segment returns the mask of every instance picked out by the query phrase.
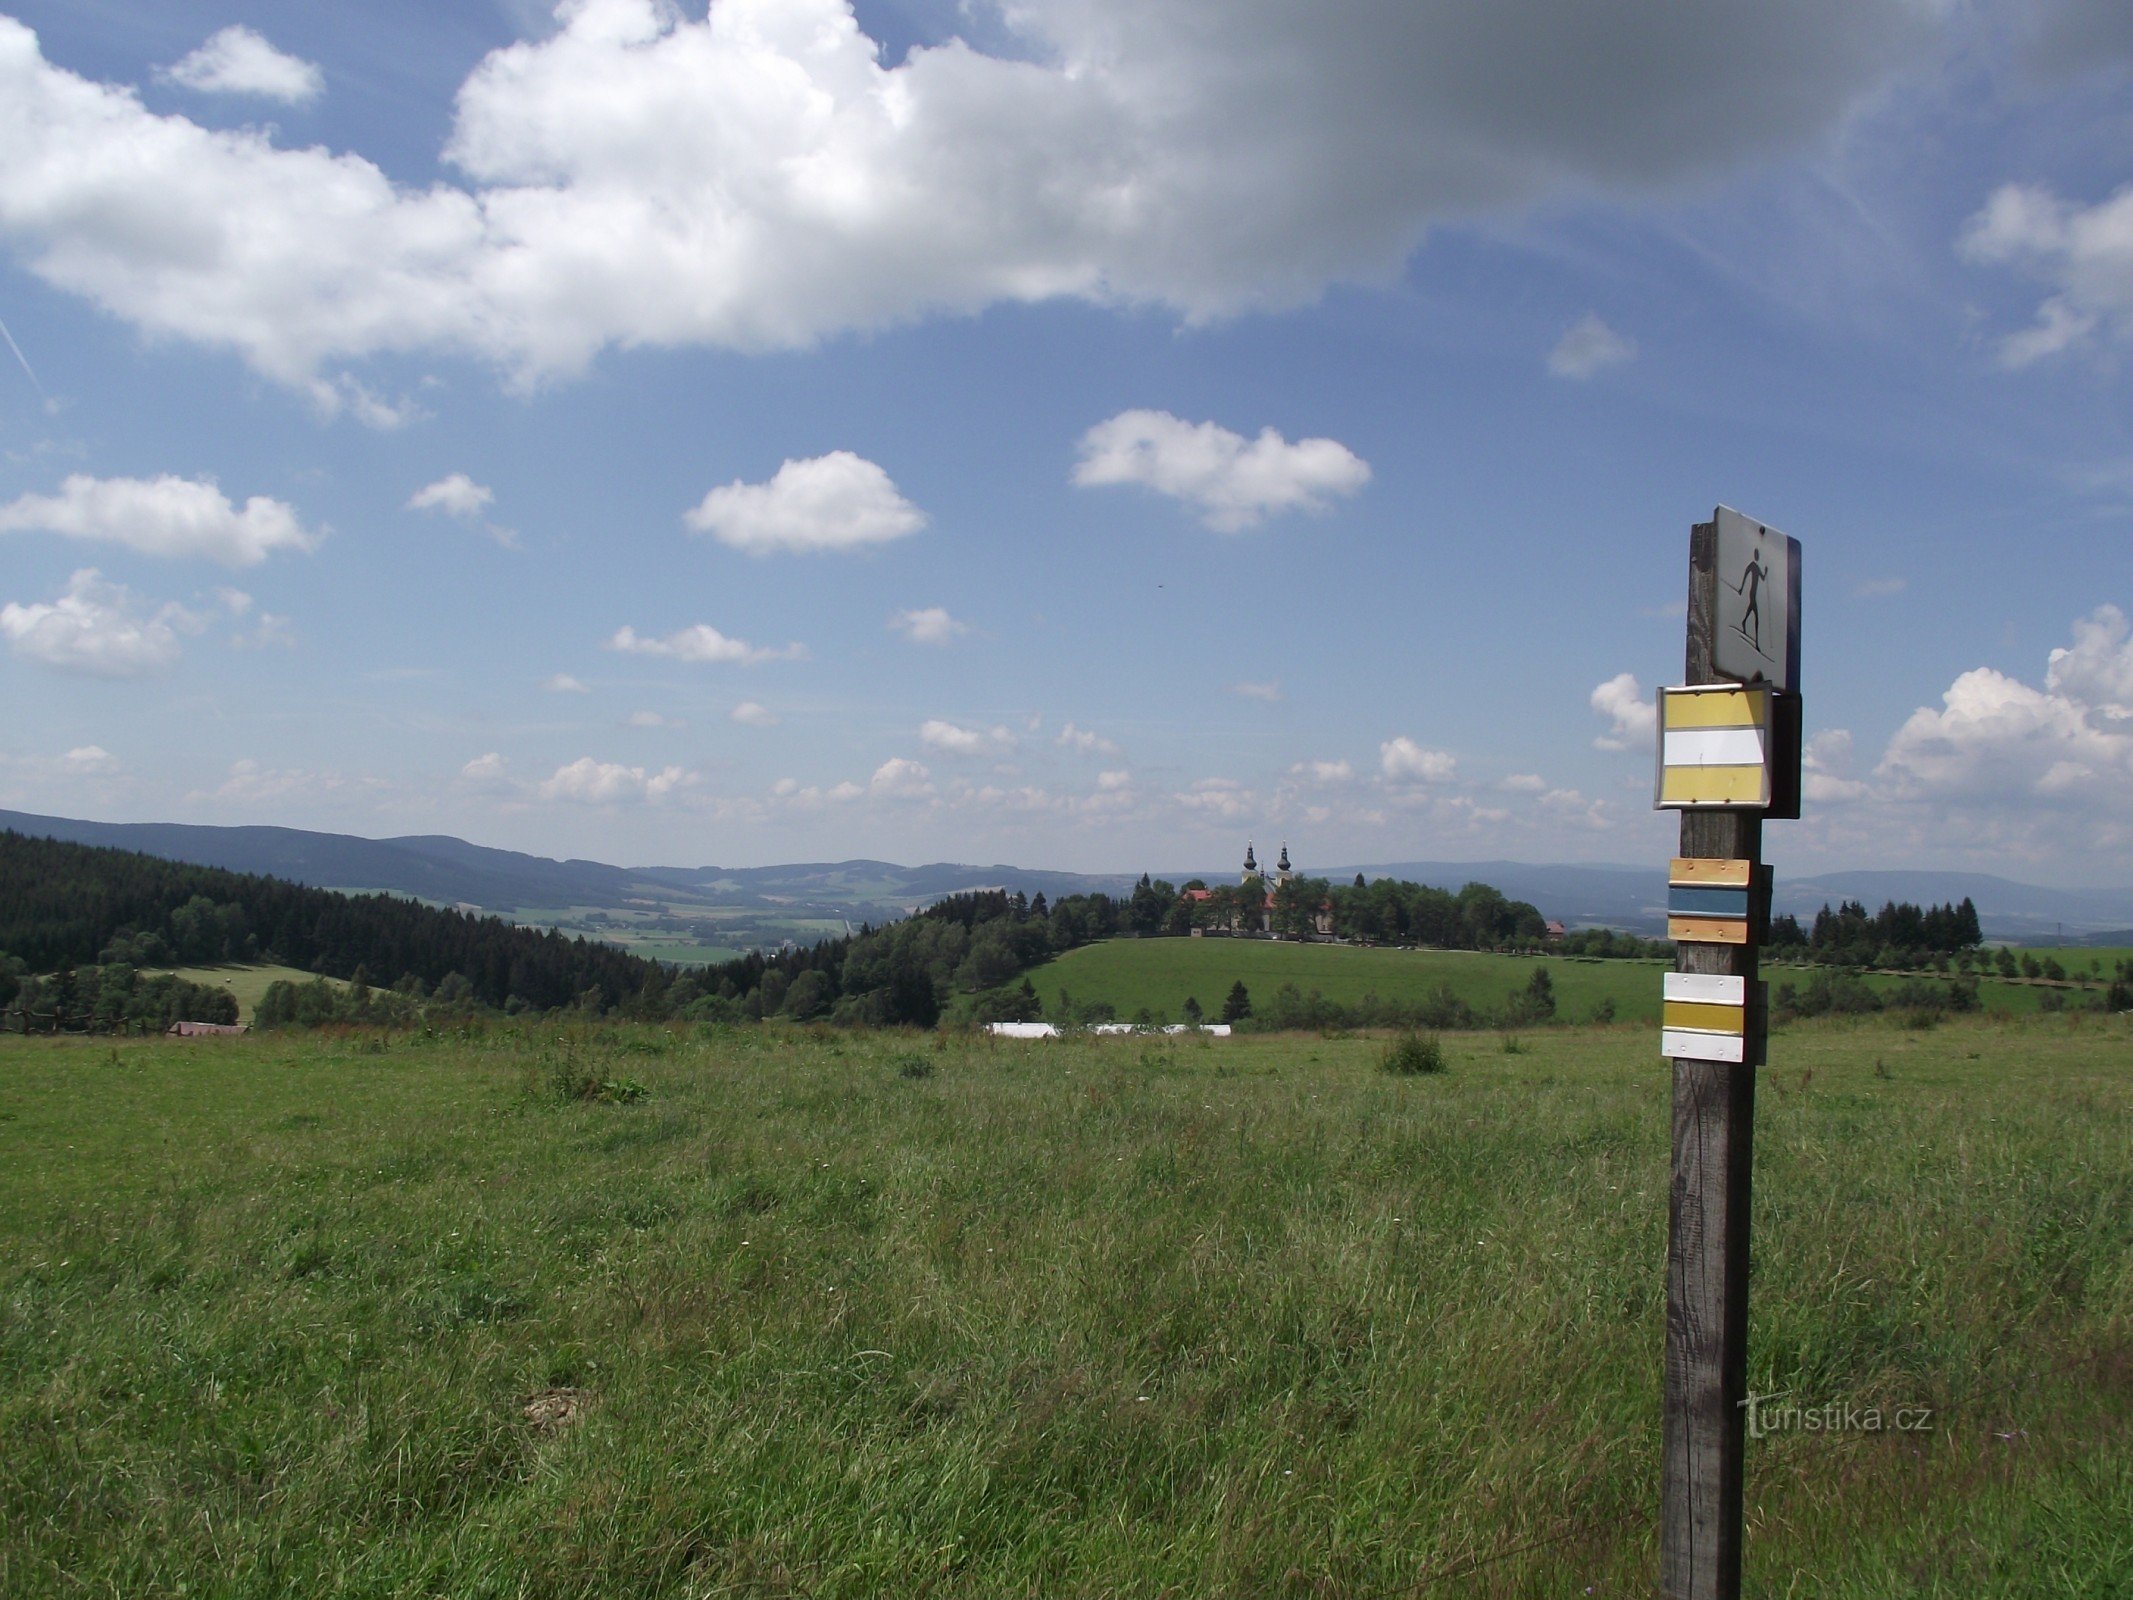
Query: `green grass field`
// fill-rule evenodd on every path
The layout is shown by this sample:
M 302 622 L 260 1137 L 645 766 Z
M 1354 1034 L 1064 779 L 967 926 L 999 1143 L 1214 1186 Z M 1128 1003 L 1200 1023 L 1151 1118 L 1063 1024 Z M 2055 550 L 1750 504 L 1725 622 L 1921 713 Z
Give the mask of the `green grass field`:
M 290 967 L 264 964 L 231 963 L 219 965 L 167 969 L 179 977 L 196 983 L 228 989 L 237 997 L 242 1022 L 250 1022 L 260 1000 L 272 983 L 284 980 L 299 984 L 315 982 L 316 974 Z M 343 987 L 342 980 L 328 979 L 330 983 Z
M 2057 958 L 2072 977 L 2091 976 L 2092 963 L 2106 978 L 2113 972 L 2118 962 L 2133 956 L 2133 947 L 2048 946 L 2022 947 L 2012 947 L 2017 958 L 2025 954 L 2034 955 L 2040 962 L 2047 958 Z
M 1389 1078 L 1372 1039 L 994 1041 L 971 1036 L 548 1027 L 449 1036 L 267 1035 L 208 1041 L 0 1040 L 0 1594 L 262 1596 L 1647 1596 L 1654 1578 L 1668 1080 L 1647 1027 L 1537 1029 L 1514 1055 L 1492 1033 L 1449 1038 L 1443 1076 Z M 2125 1595 L 2133 1571 L 2133 1023 L 2077 1016 L 1907 1029 L 1889 1022 L 1797 1025 L 1775 1039 L 1758 1110 L 1752 1379 L 1805 1405 L 1931 1409 L 1925 1431 L 1780 1432 L 1749 1445 L 1749 1593 L 1829 1596 Z M 640 1082 L 638 1104 L 564 1103 L 545 1090 L 557 1075 Z
M 718 964 L 739 958 L 753 948 L 773 947 L 784 938 L 806 945 L 845 934 L 849 925 L 840 918 L 783 914 L 758 907 L 711 907 L 688 901 L 631 908 L 599 908 L 583 906 L 527 907 L 510 912 L 509 919 L 525 926 L 554 927 L 564 933 L 606 942 L 642 958 L 686 965 Z M 731 941 L 707 942 L 691 934 L 656 925 L 669 916 L 693 926 L 707 925 L 732 935 Z
M 1349 1005 L 1373 993 L 1385 1001 L 1420 1001 L 1442 985 L 1477 1011 L 1499 1010 L 1508 995 L 1525 987 L 1537 967 L 1548 971 L 1563 1020 L 1589 1020 L 1603 1003 L 1612 1002 L 1616 1020 L 1657 1023 L 1663 963 L 1435 950 L 1405 950 L 1245 939 L 1168 938 L 1147 940 L 1115 939 L 1077 948 L 1028 973 L 1046 1007 L 1054 1008 L 1062 988 L 1079 1004 L 1105 1000 L 1126 1020 L 1145 1008 L 1159 1021 L 1178 1021 L 1186 997 L 1196 998 L 1207 1015 L 1215 1016 L 1234 981 L 1243 981 L 1256 1004 L 1264 1004 L 1283 982 Z M 2038 1010 L 2041 988 L 1989 978 L 1980 987 L 1985 1008 L 2022 1014 Z M 1764 971 L 1773 988 L 1787 982 L 1804 987 L 1815 969 L 1772 965 Z M 1903 978 L 1873 973 L 1864 981 L 1886 994 L 1903 985 Z
M 2133 956 L 2133 950 L 2121 947 L 2013 947 L 2017 959 L 2025 955 L 2034 956 L 2040 963 L 2048 959 L 2058 960 L 2069 981 L 2094 986 L 2107 984 L 2115 973 L 2120 962 Z
M 1232 983 L 1242 980 L 1255 1001 L 1263 1004 L 1285 981 L 1344 1004 L 1374 993 L 1385 1000 L 1421 1000 L 1440 984 L 1477 1009 L 1500 1007 L 1508 994 L 1525 986 L 1537 966 L 1550 972 L 1561 1016 L 1587 1019 L 1602 1000 L 1613 1000 L 1618 1018 L 1657 1021 L 1662 963 L 1529 958 L 1460 951 L 1388 949 L 1225 938 L 1112 939 L 1074 949 L 1027 974 L 1049 1008 L 1064 988 L 1077 1003 L 1108 1001 L 1124 1019 L 1146 1008 L 1160 1021 L 1178 1020 L 1185 998 L 1195 997 L 1210 1018 L 1219 1010 Z

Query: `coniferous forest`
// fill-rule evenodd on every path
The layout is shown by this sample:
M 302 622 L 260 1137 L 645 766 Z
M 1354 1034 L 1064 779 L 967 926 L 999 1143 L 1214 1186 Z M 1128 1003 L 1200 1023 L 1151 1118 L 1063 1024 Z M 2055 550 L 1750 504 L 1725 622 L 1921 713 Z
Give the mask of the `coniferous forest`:
M 457 973 L 479 1003 L 502 1008 L 516 996 L 521 1006 L 547 1010 L 589 997 L 604 1010 L 643 989 L 652 964 L 608 946 L 386 895 L 351 895 L 122 851 L 0 832 L 0 950 L 25 972 L 42 973 L 93 964 L 174 965 L 270 960 L 332 977 L 353 978 L 360 968 L 381 984 L 410 976 L 432 990 Z

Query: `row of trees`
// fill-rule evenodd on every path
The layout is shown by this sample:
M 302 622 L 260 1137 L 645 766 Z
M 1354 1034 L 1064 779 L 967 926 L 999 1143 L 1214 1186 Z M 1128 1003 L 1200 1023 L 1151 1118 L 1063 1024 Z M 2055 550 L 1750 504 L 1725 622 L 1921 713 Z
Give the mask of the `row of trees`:
M 1122 930 L 1146 936 L 1211 931 L 1265 932 L 1290 939 L 1322 935 L 1364 943 L 1420 944 L 1455 949 L 1537 948 L 1547 940 L 1547 925 L 1539 911 L 1527 902 L 1511 900 L 1490 885 L 1474 882 L 1455 892 L 1388 877 L 1369 882 L 1358 872 L 1352 884 L 1335 886 L 1326 879 L 1292 875 L 1269 888 L 1262 877 L 1211 887 L 1198 878 L 1176 887 L 1143 874 L 1124 909 Z
M 1830 965 L 1914 968 L 1933 963 L 1933 959 L 1976 950 L 1983 942 L 1978 914 L 1970 897 L 1956 903 L 1927 906 L 1887 901 L 1878 913 L 1869 914 L 1861 901 L 1845 901 L 1834 909 L 1825 904 L 1815 916 L 1810 930 L 1803 930 L 1795 916 L 1772 918 L 1767 945 L 1773 953 L 1788 953 Z
M 26 974 L 18 957 L 0 957 L 0 1012 L 8 1029 L 26 1032 L 162 1032 L 179 1020 L 231 1024 L 238 1020 L 238 1005 L 230 990 L 201 984 L 170 974 L 143 975 L 126 962 L 62 968 L 43 977 Z

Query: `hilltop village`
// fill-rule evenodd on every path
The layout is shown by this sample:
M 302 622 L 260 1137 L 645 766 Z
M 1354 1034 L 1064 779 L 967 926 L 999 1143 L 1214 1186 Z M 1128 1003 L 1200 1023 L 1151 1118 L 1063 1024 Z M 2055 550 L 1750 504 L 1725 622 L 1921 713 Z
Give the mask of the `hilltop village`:
M 1253 842 L 1248 841 L 1237 884 L 1212 886 L 1197 877 L 1178 887 L 1143 875 L 1125 906 L 1120 931 L 1142 935 L 1229 936 L 1303 940 L 1324 939 L 1367 943 L 1410 942 L 1472 947 L 1535 946 L 1563 937 L 1562 923 L 1548 921 L 1531 904 L 1510 900 L 1488 884 L 1469 883 L 1456 894 L 1388 877 L 1371 882 L 1358 872 L 1351 884 L 1338 886 L 1294 871 L 1285 840 L 1270 872 L 1262 867 Z

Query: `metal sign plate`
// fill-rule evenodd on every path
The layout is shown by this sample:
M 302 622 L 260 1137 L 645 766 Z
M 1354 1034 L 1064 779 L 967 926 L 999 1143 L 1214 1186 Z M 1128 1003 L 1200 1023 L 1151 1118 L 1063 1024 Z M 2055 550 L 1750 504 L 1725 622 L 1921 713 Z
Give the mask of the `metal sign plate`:
M 1751 988 L 1745 977 L 1735 975 L 1669 973 L 1663 974 L 1661 1054 L 1672 1058 L 1758 1065 L 1761 1047 L 1750 1011 L 1761 1011 L 1766 993 L 1759 982 Z
M 1717 684 L 1660 688 L 1657 698 L 1659 730 L 1655 806 L 1662 809 L 1766 809 L 1772 800 L 1768 742 L 1772 696 L 1768 688 Z
M 1794 694 L 1799 691 L 1800 543 L 1725 506 L 1716 508 L 1716 609 L 1714 633 L 1714 664 L 1718 674 L 1746 683 L 1760 681 Z

